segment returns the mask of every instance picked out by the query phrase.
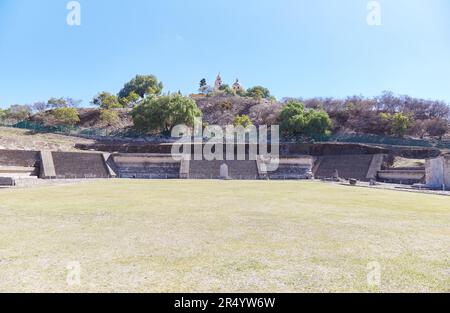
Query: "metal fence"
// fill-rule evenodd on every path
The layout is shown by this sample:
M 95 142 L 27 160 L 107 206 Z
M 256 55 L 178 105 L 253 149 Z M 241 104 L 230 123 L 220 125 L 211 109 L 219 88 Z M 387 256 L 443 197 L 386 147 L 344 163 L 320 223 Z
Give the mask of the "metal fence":
M 324 136 L 315 138 L 315 142 L 329 142 L 350 143 L 373 144 L 377 144 L 401 146 L 424 147 L 436 147 L 442 149 L 450 149 L 450 140 L 432 140 L 408 138 L 391 137 L 387 136 L 362 134 L 351 134 L 347 135 L 338 135 Z M 112 132 L 107 129 L 95 128 L 89 128 L 89 129 L 66 125 L 51 126 L 47 126 L 37 122 L 27 121 L 23 121 L 16 123 L 0 121 L 0 126 L 31 130 L 35 132 L 41 132 L 90 137 L 138 137 L 139 133 L 135 132 L 123 134 L 118 132 Z
M 114 133 L 106 129 L 92 128 L 87 129 L 74 126 L 66 125 L 62 125 L 48 126 L 41 123 L 29 121 L 23 121 L 16 123 L 10 123 L 3 121 L 5 122 L 0 122 L 0 126 L 21 129 L 29 130 L 34 132 L 49 133 L 61 134 L 68 135 L 77 135 L 91 137 L 107 137 L 115 135 Z
M 348 135 L 334 135 L 322 137 L 315 140 L 318 142 L 329 142 L 350 143 L 373 144 L 401 146 L 422 147 L 427 148 L 435 147 L 443 149 L 450 149 L 450 140 L 432 140 L 409 138 L 405 138 L 385 136 L 378 135 L 360 134 L 350 134 Z

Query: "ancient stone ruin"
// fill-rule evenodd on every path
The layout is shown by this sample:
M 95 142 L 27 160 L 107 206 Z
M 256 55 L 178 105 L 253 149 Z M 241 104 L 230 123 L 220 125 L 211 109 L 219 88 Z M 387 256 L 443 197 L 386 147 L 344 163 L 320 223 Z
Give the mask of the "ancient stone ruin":
M 433 189 L 446 190 L 450 190 L 450 154 L 447 154 L 437 158 L 428 159 L 426 162 L 426 187 Z
M 407 148 L 394 150 L 373 146 L 354 144 L 282 144 L 276 168 L 272 168 L 274 160 L 258 156 L 254 160 L 247 155 L 246 159 L 215 160 L 211 161 L 203 159 L 199 160 L 191 156 L 183 155 L 175 156 L 171 154 L 173 144 L 125 143 L 111 143 L 107 144 L 82 145 L 77 148 L 86 152 L 25 151 L 19 150 L 0 150 L 0 185 L 14 185 L 22 180 L 55 179 L 125 178 L 130 179 L 184 179 L 283 180 L 321 179 L 330 180 L 338 173 L 338 180 L 355 180 L 367 182 L 376 181 L 410 184 L 426 182 L 426 186 L 434 189 L 450 188 L 449 170 L 449 155 L 440 156 L 440 150 L 427 149 L 417 150 Z M 412 156 L 424 159 L 428 157 L 426 168 L 390 168 L 387 161 L 395 155 Z M 235 151 L 242 148 L 248 153 L 249 147 L 237 147 Z

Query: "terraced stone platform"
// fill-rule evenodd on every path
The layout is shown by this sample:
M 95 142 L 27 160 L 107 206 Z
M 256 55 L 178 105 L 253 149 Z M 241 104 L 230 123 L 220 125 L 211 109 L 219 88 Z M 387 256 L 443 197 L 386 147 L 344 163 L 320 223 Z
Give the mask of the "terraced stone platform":
M 258 171 L 257 162 L 249 160 L 228 160 L 220 161 L 216 160 L 212 161 L 202 160 L 203 161 L 190 160 L 190 168 L 189 179 L 217 179 L 224 178 L 221 175 L 221 166 L 226 165 L 228 168 L 228 179 L 245 180 L 256 180 L 260 178 Z
M 356 179 L 362 181 L 368 181 L 367 177 L 374 155 L 370 154 L 355 154 L 353 155 L 331 155 L 318 157 L 316 163 L 316 169 L 314 175 L 317 179 L 329 178 L 333 177 L 336 170 L 337 170 L 340 178 L 347 179 Z
M 54 166 L 56 174 L 56 178 L 70 178 L 74 179 L 87 178 L 109 178 L 110 176 L 102 154 L 96 153 L 83 153 L 61 152 L 53 152 L 52 154 Z
M 180 178 L 180 170 L 181 162 L 173 159 L 170 154 L 117 154 L 112 157 L 114 162 L 118 177 L 121 178 L 144 179 L 175 179 Z

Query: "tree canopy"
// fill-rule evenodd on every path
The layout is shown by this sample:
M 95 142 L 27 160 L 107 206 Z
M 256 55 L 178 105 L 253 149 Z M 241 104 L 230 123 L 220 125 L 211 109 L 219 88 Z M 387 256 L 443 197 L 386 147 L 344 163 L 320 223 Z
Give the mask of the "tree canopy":
M 256 87 L 249 88 L 246 93 L 246 96 L 251 97 L 258 99 L 269 99 L 271 96 L 269 89 L 266 88 L 261 86 L 254 86 Z
M 64 98 L 60 97 L 62 98 L 50 98 L 47 103 L 48 107 L 55 108 L 59 108 L 78 107 L 81 103 L 83 101 L 72 98 Z
M 125 84 L 121 91 L 119 92 L 118 97 L 122 99 L 130 96 L 133 92 L 141 98 L 145 98 L 146 96 L 153 95 L 160 95 L 163 89 L 163 85 L 161 81 L 160 83 L 155 75 L 135 75 L 137 76 Z
M 5 110 L 3 114 L 5 119 L 9 119 L 17 121 L 21 121 L 26 120 L 31 116 L 32 110 L 29 105 L 22 105 L 16 104 L 11 106 L 6 110 Z
M 141 103 L 133 109 L 132 115 L 135 127 L 138 130 L 146 133 L 155 132 L 160 132 L 166 135 L 170 134 L 174 126 L 182 124 L 189 126 L 193 126 L 196 117 L 201 117 L 201 112 L 193 99 L 177 94 L 172 94 L 164 96 L 147 98 Z
M 122 108 L 123 106 L 121 102 L 120 104 L 118 97 L 108 92 L 104 91 L 95 96 L 91 102 L 91 104 L 92 104 L 99 107 L 103 109 L 107 109 Z
M 328 134 L 332 126 L 332 122 L 328 115 L 325 111 L 312 109 L 306 110 L 303 103 L 296 101 L 290 101 L 284 107 L 280 115 L 280 124 L 281 130 L 285 135 L 289 135 L 297 137 L 320 138 L 320 137 Z

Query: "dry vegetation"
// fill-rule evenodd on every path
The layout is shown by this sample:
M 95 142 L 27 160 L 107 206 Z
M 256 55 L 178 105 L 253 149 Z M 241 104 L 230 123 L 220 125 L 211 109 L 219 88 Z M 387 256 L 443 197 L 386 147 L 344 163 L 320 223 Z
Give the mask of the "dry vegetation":
M 248 115 L 255 125 L 268 124 L 275 124 L 282 109 L 282 104 L 278 102 L 265 99 L 255 99 L 247 97 L 231 96 L 217 96 L 213 97 L 202 97 L 196 99 L 197 104 L 203 114 L 203 121 L 211 125 L 232 125 L 236 116 Z
M 61 135 L 49 133 L 37 133 L 27 130 L 4 127 L 0 127 L 0 149 L 15 150 L 32 150 L 73 151 L 75 150 L 75 143 L 81 143 L 90 144 L 95 142 L 92 140 L 75 137 Z
M 417 168 L 419 167 L 424 168 L 425 166 L 425 160 L 423 159 L 409 159 L 400 157 L 396 157 L 394 163 L 392 167 L 395 168 Z
M 426 291 L 449 292 L 450 288 L 450 206 L 448 197 L 349 187 L 319 183 L 297 182 L 150 181 L 111 180 L 85 183 L 79 185 L 0 190 L 0 291 L 58 291 L 203 292 L 261 292 L 376 291 L 421 292 Z M 67 264 L 75 260 L 81 264 L 81 287 L 70 287 L 66 284 Z M 381 286 L 371 287 L 367 285 L 368 264 L 375 261 L 381 265 Z

